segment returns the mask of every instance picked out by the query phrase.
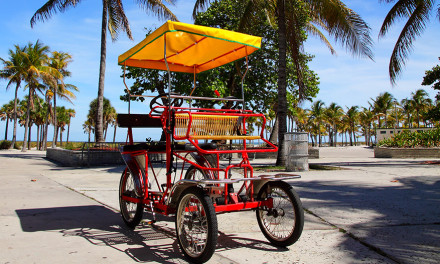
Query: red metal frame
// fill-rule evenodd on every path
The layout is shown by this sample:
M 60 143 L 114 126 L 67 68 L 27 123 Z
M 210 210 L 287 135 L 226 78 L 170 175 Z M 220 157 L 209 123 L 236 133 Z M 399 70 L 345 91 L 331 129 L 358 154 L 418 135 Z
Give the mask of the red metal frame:
M 264 114 L 256 114 L 248 110 L 218 109 L 194 108 L 156 106 L 150 112 L 150 118 L 160 118 L 162 123 L 162 128 L 165 132 L 166 140 L 166 146 L 165 151 L 159 151 L 149 152 L 145 150 L 132 152 L 126 151 L 121 154 L 140 155 L 145 155 L 146 163 L 145 173 L 146 177 L 145 182 L 143 182 L 144 198 L 140 199 L 126 196 L 122 196 L 122 199 L 133 203 L 143 202 L 148 207 L 152 202 L 155 212 L 166 215 L 175 213 L 175 209 L 167 205 L 165 200 L 168 195 L 171 195 L 172 182 L 171 178 L 172 172 L 171 168 L 172 164 L 173 156 L 202 170 L 207 171 L 217 172 L 218 179 L 228 179 L 230 169 L 243 169 L 245 177 L 253 178 L 253 168 L 249 161 L 248 153 L 263 152 L 276 152 L 279 148 L 264 138 L 264 132 L 266 121 Z M 246 132 L 245 124 L 245 120 L 250 117 L 257 117 L 262 118 L 263 122 L 262 128 L 260 134 L 261 140 L 269 147 L 264 149 L 260 148 L 247 148 L 246 139 L 238 139 L 243 141 L 243 149 L 229 150 L 204 150 L 198 145 L 198 141 L 190 138 L 189 134 L 193 114 L 224 116 L 232 115 L 237 116 L 243 116 L 244 132 Z M 218 184 L 217 187 L 221 187 L 224 198 L 224 204 L 214 204 L 215 212 L 229 212 L 254 209 L 263 206 L 271 208 L 273 206 L 271 198 L 263 201 L 256 201 L 254 198 L 254 183 L 244 180 L 238 192 L 234 193 L 228 193 L 228 184 Z M 161 199 L 150 199 L 150 193 L 155 196 L 155 192 L 149 192 L 148 187 L 148 167 L 151 163 L 148 157 L 149 153 L 166 153 L 166 187 L 164 191 L 158 183 L 157 177 L 153 168 L 153 175 L 159 187 L 160 192 L 156 194 Z M 217 167 L 207 167 L 190 160 L 180 153 L 189 153 L 194 151 L 177 150 L 172 150 L 172 140 L 186 140 L 193 145 L 200 154 L 217 154 Z M 171 126 L 169 116 L 175 113 L 181 113 L 188 114 L 190 119 L 186 136 L 182 137 L 176 136 Z M 219 154 L 238 153 L 242 155 L 242 160 L 237 164 L 232 164 L 224 168 L 219 168 Z M 236 195 L 245 189 L 249 197 L 249 201 L 243 202 L 239 202 Z M 128 127 L 128 144 L 133 144 L 132 128 Z M 159 108 L 163 108 L 163 112 L 160 116 L 152 115 L 153 111 Z M 222 178 L 220 174 L 224 174 Z M 180 177 L 182 178 L 183 171 Z

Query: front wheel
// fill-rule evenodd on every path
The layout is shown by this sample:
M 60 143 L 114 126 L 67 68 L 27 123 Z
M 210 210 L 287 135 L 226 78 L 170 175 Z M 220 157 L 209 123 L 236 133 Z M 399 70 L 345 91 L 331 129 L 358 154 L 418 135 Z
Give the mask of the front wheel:
M 188 187 L 182 194 L 179 200 L 177 210 L 175 222 L 178 243 L 182 252 L 189 261 L 193 263 L 202 263 L 208 261 L 214 253 L 217 242 L 218 232 L 217 219 L 215 214 L 215 210 L 209 197 L 199 187 Z
M 129 198 L 136 198 L 142 200 L 142 197 L 137 197 L 135 190 L 135 184 L 134 179 L 132 175 L 127 168 L 122 174 L 120 182 L 119 193 L 120 210 L 123 220 L 128 227 L 133 229 L 139 224 L 142 219 L 144 206 L 142 202 L 136 203 L 127 201 L 123 196 Z
M 291 186 L 285 182 L 279 181 L 275 181 L 266 183 L 259 192 L 257 198 L 261 201 L 271 199 L 273 205 L 271 208 L 265 207 L 257 208 L 256 213 L 258 223 L 261 230 L 265 237 L 274 245 L 284 247 L 294 244 L 300 237 L 303 229 L 304 221 L 304 214 L 301 202 L 298 196 Z

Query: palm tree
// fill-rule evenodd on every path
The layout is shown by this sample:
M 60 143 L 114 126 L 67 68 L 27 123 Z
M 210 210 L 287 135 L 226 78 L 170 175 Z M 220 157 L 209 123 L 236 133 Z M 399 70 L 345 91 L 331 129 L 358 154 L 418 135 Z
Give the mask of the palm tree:
M 62 134 L 65 129 L 64 130 L 65 125 L 69 122 L 69 115 L 66 108 L 63 106 L 59 107 L 58 106 L 57 113 L 57 119 L 56 117 L 57 123 L 55 124 L 56 130 L 56 135 L 59 131 L 60 137 L 60 145 L 61 147 L 63 143 L 62 140 Z M 57 134 L 55 137 L 55 139 L 57 139 Z M 58 141 L 55 141 L 55 145 L 57 142 Z
M 410 128 L 412 127 L 412 121 L 413 123 L 412 116 L 414 109 L 413 102 L 411 99 L 405 98 L 406 99 L 402 99 L 401 103 L 402 109 L 404 113 L 406 116 L 406 126 Z
M 23 54 L 26 48 L 15 45 L 15 51 L 10 49 L 9 52 L 9 60 L 7 61 L 1 58 L 0 59 L 5 67 L 0 72 L 0 78 L 6 79 L 10 80 L 9 81 L 6 87 L 7 90 L 14 82 L 16 85 L 15 89 L 14 106 L 14 112 L 13 121 L 14 119 L 13 135 L 11 147 L 14 147 L 16 141 L 17 123 L 17 105 L 19 104 L 17 95 L 21 82 L 24 78 L 26 72 L 24 67 Z
M 417 127 L 420 127 L 420 121 L 421 113 L 422 111 L 426 111 L 428 107 L 432 104 L 432 100 L 428 97 L 428 95 L 426 91 L 422 89 L 419 89 L 415 92 L 411 93 L 412 97 L 411 99 L 415 112 L 416 110 L 417 122 Z
M 334 54 L 334 51 L 329 42 L 319 30 L 313 24 L 319 25 L 338 41 L 344 45 L 355 54 L 373 58 L 371 50 L 372 41 L 369 35 L 370 29 L 357 13 L 350 9 L 339 0 L 311 0 L 307 1 L 289 0 L 249 0 L 244 3 L 248 12 L 244 15 L 242 25 L 251 24 L 255 12 L 265 11 L 271 23 L 277 27 L 278 31 L 278 105 L 277 113 L 278 126 L 278 143 L 279 149 L 276 163 L 280 166 L 284 166 L 286 161 L 284 142 L 284 135 L 287 131 L 287 125 L 286 121 L 287 113 L 287 91 L 286 93 L 287 81 L 286 74 L 287 54 L 289 51 L 294 62 L 298 77 L 299 95 L 299 101 L 302 101 L 304 87 L 303 76 L 303 70 L 300 60 L 302 46 L 304 41 L 303 32 L 305 30 L 321 39 Z M 204 8 L 212 0 L 197 0 L 194 7 L 193 16 L 200 10 Z M 304 25 L 303 18 L 308 15 L 310 22 Z
M 321 137 L 325 115 L 325 105 L 323 101 L 319 100 L 312 105 L 312 106 L 310 110 L 310 115 L 312 119 L 316 126 L 316 130 L 318 134 L 318 145 L 320 148 L 321 144 Z
M 374 115 L 372 111 L 368 108 L 363 107 L 362 113 L 361 111 L 359 114 L 359 118 L 360 124 L 362 127 L 365 138 L 365 142 L 366 146 L 370 146 L 371 140 L 371 127 L 374 119 Z
M 0 109 L 0 114 L 1 120 L 2 120 L 6 121 L 5 136 L 5 138 L 3 139 L 7 140 L 8 132 L 8 128 L 9 122 L 13 120 L 14 112 L 14 101 L 12 100 L 6 104 L 3 105 Z
M 370 107 L 372 107 L 372 111 L 377 115 L 378 119 L 378 126 L 381 127 L 380 116 L 383 115 L 384 117 L 385 123 L 385 127 L 387 127 L 387 113 L 392 107 L 395 100 L 393 96 L 389 93 L 388 92 L 384 92 L 377 96 L 376 99 L 370 98 L 373 102 L 373 104 L 370 103 Z
M 342 107 L 333 102 L 329 106 L 326 110 L 325 113 L 326 118 L 329 124 L 329 141 L 332 145 L 336 147 L 337 145 L 337 138 L 338 128 L 337 126 L 341 119 L 344 113 Z
M 37 127 L 37 149 L 40 150 L 42 144 L 40 144 L 42 136 L 40 134 L 40 128 L 44 128 L 44 124 L 46 123 L 46 119 L 47 115 L 46 114 L 48 108 L 47 108 L 45 100 L 37 96 L 35 96 L 34 101 L 34 109 L 32 109 L 30 119 L 31 117 L 31 123 L 35 124 Z
M 57 112 L 56 114 L 57 107 L 56 103 L 58 86 L 61 91 L 66 91 L 66 86 L 63 81 L 64 77 L 71 76 L 71 72 L 67 70 L 67 67 L 72 60 L 72 56 L 70 54 L 63 52 L 53 51 L 50 60 L 50 66 L 58 71 L 62 76 L 62 78 L 58 78 L 54 77 L 55 81 L 52 86 L 53 92 L 53 97 L 54 105 L 53 107 L 54 111 L 53 118 L 54 118 L 53 123 L 57 125 Z M 54 134 L 53 138 L 52 147 L 56 147 L 57 126 L 54 126 Z M 75 86 L 71 85 L 70 86 L 75 88 L 76 91 L 77 89 Z
M 43 87 L 40 83 L 41 79 L 49 83 L 54 83 L 54 77 L 62 78 L 61 74 L 56 70 L 47 65 L 48 60 L 49 58 L 47 54 L 49 50 L 49 46 L 44 46 L 41 42 L 37 41 L 35 44 L 29 43 L 25 48 L 25 52 L 23 53 L 25 73 L 25 77 L 24 79 L 27 83 L 27 87 L 29 91 L 28 100 L 28 104 L 26 120 L 25 127 L 24 142 L 22 150 L 24 153 L 27 140 L 30 114 L 30 110 L 33 109 L 33 98 L 37 90 L 41 91 Z
M 436 0 L 380 0 L 388 3 L 392 2 L 396 2 L 385 17 L 379 33 L 379 37 L 384 37 L 395 21 L 400 21 L 402 18 L 407 20 L 397 40 L 390 58 L 389 67 L 390 82 L 395 85 L 397 77 L 398 77 L 412 49 L 414 40 L 423 33 L 427 23 L 432 15 Z M 440 14 L 440 5 L 437 10 L 437 14 Z
M 115 108 L 111 105 L 110 101 L 106 98 L 104 98 L 104 119 L 103 117 L 104 122 L 104 126 L 105 130 L 104 129 L 105 133 L 107 129 L 109 124 L 113 122 L 116 118 L 116 112 Z M 96 119 L 97 103 L 98 99 L 93 99 L 89 106 L 88 119 L 90 119 L 90 121 L 92 125 L 95 132 L 95 140 L 97 140 L 96 131 Z
M 358 106 L 353 106 L 349 108 L 347 106 L 346 117 L 348 119 L 346 119 L 349 125 L 350 141 L 350 145 L 353 146 L 353 142 L 354 141 L 355 146 L 356 144 L 356 138 L 355 134 L 356 130 L 356 127 L 358 120 L 359 115 Z M 353 137 L 353 141 L 352 140 L 352 135 Z
M 71 118 L 74 117 L 75 117 L 76 113 L 74 109 L 69 109 L 71 108 L 67 109 L 67 112 L 69 116 L 68 125 L 67 138 L 66 143 L 69 143 L 70 126 L 71 122 Z
M 94 134 L 94 125 L 91 117 L 89 115 L 88 118 L 83 124 L 83 129 L 85 134 L 86 132 L 88 135 L 88 143 L 92 142 L 91 141 L 91 135 L 92 131 Z
M 120 30 L 124 31 L 131 40 L 132 36 L 128 21 L 121 0 L 103 0 L 101 36 L 101 50 L 98 89 L 98 101 L 96 115 L 97 113 L 96 134 L 97 142 L 104 142 L 103 131 L 103 105 L 104 87 L 105 71 L 106 49 L 106 45 L 107 27 L 111 35 L 113 41 L 116 41 Z M 35 12 L 30 22 L 32 27 L 34 26 L 37 21 L 44 21 L 50 18 L 56 11 L 62 12 L 66 11 L 69 7 L 75 7 L 81 1 L 75 0 L 50 0 Z M 165 5 L 162 0 L 135 0 L 141 8 L 148 11 L 150 10 L 160 18 L 165 18 L 174 20 L 178 20 Z M 174 0 L 164 0 L 169 3 L 174 3 Z

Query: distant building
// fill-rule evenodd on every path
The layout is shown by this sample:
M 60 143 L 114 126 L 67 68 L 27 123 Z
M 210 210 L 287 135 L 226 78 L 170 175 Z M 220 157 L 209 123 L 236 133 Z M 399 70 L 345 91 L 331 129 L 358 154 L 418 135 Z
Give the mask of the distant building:
M 377 142 L 378 142 L 386 138 L 392 137 L 394 135 L 399 133 L 403 131 L 418 132 L 436 129 L 435 127 L 425 127 L 421 128 L 384 128 L 376 129 L 376 138 Z

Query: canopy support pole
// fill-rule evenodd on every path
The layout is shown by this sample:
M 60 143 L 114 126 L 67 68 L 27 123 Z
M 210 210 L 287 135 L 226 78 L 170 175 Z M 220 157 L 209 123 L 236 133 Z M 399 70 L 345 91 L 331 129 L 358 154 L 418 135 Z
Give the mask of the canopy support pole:
M 248 71 L 249 67 L 248 60 L 247 47 L 245 47 L 246 53 L 246 70 L 242 77 L 241 82 L 241 88 L 243 103 L 242 108 L 243 112 L 245 109 L 245 105 L 244 88 L 244 79 Z
M 123 74 L 123 82 L 125 86 L 125 88 L 128 94 L 128 114 L 130 114 L 130 109 L 131 95 L 130 91 L 126 83 L 125 73 L 126 71 L 126 65 L 124 61 Z
M 166 38 L 167 34 L 164 34 L 164 60 L 166 67 L 168 75 L 168 103 L 170 103 L 171 84 L 171 74 L 169 66 L 167 59 L 166 46 L 167 39 Z
M 194 64 L 193 69 L 193 88 L 189 96 L 191 97 L 196 88 L 196 67 Z M 192 108 L 192 101 L 190 98 L 189 103 L 189 108 Z

